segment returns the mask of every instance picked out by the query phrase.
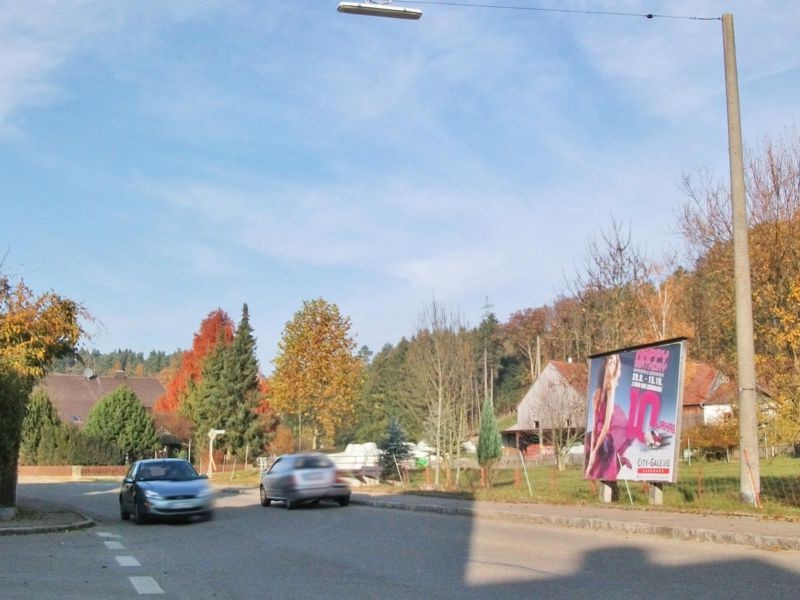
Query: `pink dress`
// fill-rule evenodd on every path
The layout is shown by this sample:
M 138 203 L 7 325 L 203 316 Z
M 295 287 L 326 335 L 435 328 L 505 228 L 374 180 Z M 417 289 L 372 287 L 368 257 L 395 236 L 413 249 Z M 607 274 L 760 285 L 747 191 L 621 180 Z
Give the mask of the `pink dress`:
M 621 461 L 623 465 L 630 466 L 630 461 L 624 457 L 624 453 L 633 441 L 627 437 L 628 418 L 619 406 L 615 405 L 613 409 L 609 428 L 605 438 L 597 451 L 595 461 L 589 473 L 590 479 L 613 481 L 617 479 Z M 607 394 L 603 394 L 603 398 L 598 406 L 594 416 L 594 437 L 598 436 L 603 426 L 603 420 L 606 413 Z

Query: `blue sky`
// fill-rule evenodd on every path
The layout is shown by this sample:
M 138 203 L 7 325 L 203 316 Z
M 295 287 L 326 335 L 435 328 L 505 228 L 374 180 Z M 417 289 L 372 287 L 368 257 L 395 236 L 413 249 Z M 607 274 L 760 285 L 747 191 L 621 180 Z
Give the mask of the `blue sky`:
M 188 348 L 202 318 L 219 306 L 238 321 L 243 301 L 249 305 L 263 371 L 269 372 L 284 325 L 307 299 L 324 297 L 351 318 L 355 341 L 374 350 L 414 333 L 422 307 L 435 298 L 476 325 L 487 297 L 501 321 L 515 310 L 553 302 L 581 263 L 587 242 L 616 219 L 631 227 L 635 241 L 654 255 L 681 245 L 674 226 L 682 175 L 706 166 L 718 180 L 728 180 L 721 22 L 634 18 L 407 4 L 425 11 L 418 23 L 338 14 L 335 0 L 161 1 L 0 1 L 0 251 L 5 254 L 4 271 L 24 278 L 35 291 L 53 290 L 82 302 L 100 323 L 88 325 L 91 348 L 140 350 Z M 800 102 L 800 2 L 560 2 L 517 0 L 496 4 L 710 17 L 734 13 L 745 144 L 752 147 L 797 125 Z

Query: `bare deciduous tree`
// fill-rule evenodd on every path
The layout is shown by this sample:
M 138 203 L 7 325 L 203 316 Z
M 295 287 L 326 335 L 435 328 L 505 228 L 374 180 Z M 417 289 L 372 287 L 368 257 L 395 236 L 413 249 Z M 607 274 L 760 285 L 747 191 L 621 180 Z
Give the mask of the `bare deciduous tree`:
M 582 271 L 577 274 L 573 284 L 573 292 L 580 301 L 582 310 L 585 316 L 593 350 L 615 348 L 640 342 L 647 337 L 645 324 L 640 317 L 643 312 L 639 290 L 647 284 L 648 264 L 646 253 L 632 243 L 630 229 L 613 220 L 609 230 L 602 233 L 600 239 L 594 238 L 589 242 Z
M 422 310 L 420 323 L 409 350 L 409 365 L 411 377 L 415 383 L 416 395 L 421 398 L 428 410 L 428 425 L 438 456 L 435 466 L 435 485 L 440 485 L 440 467 L 445 466 L 449 481 L 450 468 L 455 460 L 457 481 L 460 474 L 460 463 L 461 445 L 470 429 L 469 410 L 474 403 L 475 385 L 475 368 L 469 336 L 459 317 L 450 313 L 435 300 Z

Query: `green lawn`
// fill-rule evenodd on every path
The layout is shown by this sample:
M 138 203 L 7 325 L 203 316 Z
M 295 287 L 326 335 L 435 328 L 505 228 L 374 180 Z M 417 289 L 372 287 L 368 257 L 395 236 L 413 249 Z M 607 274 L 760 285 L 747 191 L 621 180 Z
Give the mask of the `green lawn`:
M 498 429 L 502 431 L 511 427 L 515 425 L 517 421 L 517 416 L 516 411 L 508 414 L 500 416 L 497 421 Z
M 695 462 L 691 466 L 682 463 L 679 468 L 679 479 L 677 484 L 664 484 L 664 509 L 732 513 L 759 513 L 795 519 L 800 519 L 800 460 L 786 457 L 779 457 L 769 461 L 761 461 L 762 508 L 758 510 L 739 501 L 739 462 Z M 582 468 L 578 466 L 569 467 L 560 473 L 550 465 L 528 467 L 529 490 L 524 473 L 513 469 L 500 470 L 495 475 L 493 487 L 489 490 L 481 486 L 478 471 L 463 472 L 459 487 L 446 492 L 473 499 L 512 502 L 527 502 L 599 504 L 598 493 L 593 483 L 583 479 Z M 619 506 L 649 507 L 647 485 L 639 482 L 619 482 Z M 439 493 L 427 489 L 424 472 L 418 471 L 412 475 L 411 486 L 405 489 L 419 493 Z
M 761 460 L 762 509 L 742 504 L 739 500 L 739 462 L 708 462 L 680 463 L 678 470 L 679 478 L 677 484 L 664 484 L 664 509 L 703 512 L 762 514 L 800 521 L 800 460 L 787 457 L 778 457 L 771 460 Z M 584 480 L 581 466 L 572 466 L 561 472 L 548 465 L 528 467 L 527 474 L 530 481 L 530 493 L 523 470 L 505 469 L 496 472 L 492 489 L 481 487 L 479 471 L 473 469 L 462 471 L 459 486 L 444 490 L 445 476 L 441 473 L 442 489 L 432 491 L 433 469 L 429 469 L 427 482 L 424 469 L 410 472 L 411 482 L 401 489 L 404 493 L 445 494 L 479 500 L 514 502 L 537 502 L 567 504 L 599 504 L 598 493 L 592 482 Z M 646 484 L 631 482 L 627 488 L 624 482 L 619 482 L 619 507 L 634 506 L 638 508 L 649 507 Z M 215 473 L 213 483 L 218 486 L 235 485 L 259 485 L 259 474 L 256 468 L 232 473 Z M 399 487 L 393 486 L 392 491 L 402 491 Z

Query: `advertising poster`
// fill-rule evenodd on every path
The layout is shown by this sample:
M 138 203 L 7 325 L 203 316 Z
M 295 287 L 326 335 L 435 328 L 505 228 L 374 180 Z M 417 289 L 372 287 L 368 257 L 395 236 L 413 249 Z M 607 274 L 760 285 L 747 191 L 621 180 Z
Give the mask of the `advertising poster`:
M 620 350 L 590 357 L 589 368 L 587 424 L 585 443 L 585 479 L 606 481 L 629 480 L 633 481 L 676 482 L 682 400 L 685 351 L 685 338 L 650 345 Z

